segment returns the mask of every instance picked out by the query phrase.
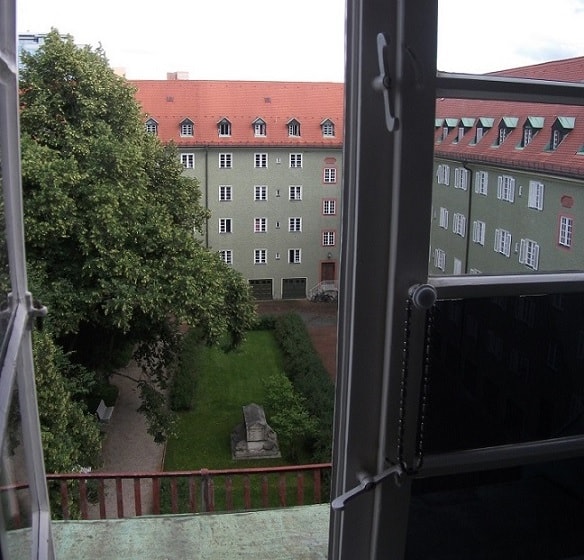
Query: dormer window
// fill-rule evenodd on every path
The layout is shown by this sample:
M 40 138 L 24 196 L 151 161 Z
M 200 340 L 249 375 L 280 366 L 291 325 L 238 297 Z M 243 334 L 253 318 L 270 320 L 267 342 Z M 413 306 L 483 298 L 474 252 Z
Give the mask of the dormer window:
M 537 133 L 543 127 L 544 121 L 544 117 L 528 117 L 525 122 L 523 129 L 523 135 L 522 140 L 521 147 L 525 147 L 530 144 L 530 143 Z
M 557 117 L 557 118 L 552 127 L 552 134 L 550 144 L 550 150 L 556 150 L 560 144 L 570 131 L 573 130 L 575 123 L 575 117 Z
M 300 123 L 297 119 L 292 119 L 287 123 L 288 129 L 288 135 L 291 137 L 300 137 L 301 135 L 300 127 Z
M 443 120 L 442 127 L 441 142 L 445 141 L 450 132 L 456 127 L 458 123 L 458 119 L 447 118 Z
M 497 142 L 497 145 L 502 145 L 505 140 L 517 125 L 518 118 L 514 117 L 503 117 L 500 122 L 499 126 L 499 130 Z
M 218 135 L 221 137 L 226 137 L 231 136 L 231 125 L 230 121 L 225 118 L 222 118 L 218 123 Z
M 464 137 L 467 131 L 474 125 L 475 119 L 473 118 L 461 118 L 458 123 L 458 134 L 455 140 L 455 143 L 459 143 Z
M 145 125 L 145 129 L 148 134 L 158 135 L 158 124 L 156 120 L 152 118 L 150 118 L 146 121 Z
M 260 118 L 258 118 L 252 123 L 254 131 L 254 136 L 257 137 L 265 137 L 266 135 L 266 124 L 264 120 Z
M 192 137 L 194 134 L 194 122 L 189 119 L 184 119 L 180 124 L 180 136 L 183 137 Z
M 478 143 L 490 128 L 492 128 L 494 120 L 493 118 L 481 117 L 477 121 L 475 137 L 474 140 L 474 144 Z
M 325 137 L 333 137 L 335 136 L 335 132 L 334 123 L 329 119 L 325 119 L 321 124 L 322 136 Z

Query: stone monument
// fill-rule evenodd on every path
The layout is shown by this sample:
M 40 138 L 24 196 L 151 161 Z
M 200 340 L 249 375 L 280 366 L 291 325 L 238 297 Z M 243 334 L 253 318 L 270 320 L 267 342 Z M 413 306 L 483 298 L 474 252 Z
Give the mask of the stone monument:
M 276 434 L 274 431 L 267 423 L 263 407 L 254 403 L 243 406 L 243 423 L 238 425 L 231 434 L 232 455 L 233 459 L 246 459 L 277 458 L 281 457 Z

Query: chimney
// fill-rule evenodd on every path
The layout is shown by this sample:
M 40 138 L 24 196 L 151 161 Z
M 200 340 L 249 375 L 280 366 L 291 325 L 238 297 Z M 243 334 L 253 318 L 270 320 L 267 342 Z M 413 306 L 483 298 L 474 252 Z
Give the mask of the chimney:
M 179 72 L 168 72 L 167 75 L 167 80 L 188 80 L 189 76 L 188 72 L 183 72 L 177 71 Z

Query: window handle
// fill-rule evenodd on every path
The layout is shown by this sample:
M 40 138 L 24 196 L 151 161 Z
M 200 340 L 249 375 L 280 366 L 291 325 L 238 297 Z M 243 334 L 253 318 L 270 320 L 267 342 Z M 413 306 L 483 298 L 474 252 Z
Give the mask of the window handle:
M 404 472 L 400 465 L 394 465 L 376 476 L 372 476 L 364 471 L 357 472 L 358 485 L 352 489 L 340 495 L 331 502 L 332 509 L 338 511 L 343 510 L 348 502 L 358 496 L 372 489 L 378 484 L 391 475 L 395 475 L 396 479 L 400 477 Z
M 395 115 L 395 111 L 392 92 L 392 80 L 389 67 L 389 41 L 385 33 L 379 33 L 377 36 L 377 47 L 379 71 L 379 75 L 375 77 L 372 84 L 374 89 L 383 93 L 385 113 L 386 126 L 389 132 L 397 131 L 399 128 L 399 120 Z

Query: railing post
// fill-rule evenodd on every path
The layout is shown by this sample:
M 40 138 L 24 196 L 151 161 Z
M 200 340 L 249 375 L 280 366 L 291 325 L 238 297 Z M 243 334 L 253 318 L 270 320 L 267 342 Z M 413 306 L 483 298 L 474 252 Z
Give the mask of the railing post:
M 304 505 L 304 473 L 302 472 L 298 472 L 297 475 L 297 501 L 296 505 Z
M 319 504 L 321 503 L 321 468 L 314 470 L 313 474 L 314 480 L 314 503 Z
M 135 512 L 136 516 L 142 516 L 141 491 L 141 485 L 139 477 L 134 477 L 134 496 Z
M 195 477 L 191 475 L 189 478 L 189 509 L 190 513 L 197 513 L 196 496 L 196 484 Z
M 152 484 L 153 506 L 153 514 L 158 515 L 160 514 L 160 477 L 152 477 Z
M 244 478 L 244 509 L 247 510 L 251 509 L 251 488 L 249 475 L 245 475 Z
M 99 479 L 98 484 L 98 495 L 100 515 L 100 519 L 106 519 L 106 513 L 105 490 L 105 483 L 103 479 Z
M 61 503 L 63 520 L 69 520 L 70 517 L 69 512 L 69 508 L 68 489 L 66 480 L 62 480 L 60 485 Z
M 202 510 L 208 512 L 212 512 L 215 510 L 214 497 L 214 483 L 212 478 L 209 474 L 209 469 L 201 469 L 201 482 L 202 504 Z
M 263 475 L 262 478 L 261 488 L 262 490 L 262 505 L 265 509 L 269 507 L 269 501 L 268 496 L 269 498 L 268 483 L 268 479 L 267 475 Z
M 227 476 L 225 480 L 225 485 L 226 507 L 226 511 L 233 511 L 233 482 L 231 476 Z
M 85 478 L 78 480 L 79 488 L 80 510 L 82 520 L 87 520 L 88 518 L 87 487 Z
M 117 509 L 117 513 L 119 519 L 124 518 L 123 490 L 122 479 L 121 477 L 116 477 L 116 489 Z

